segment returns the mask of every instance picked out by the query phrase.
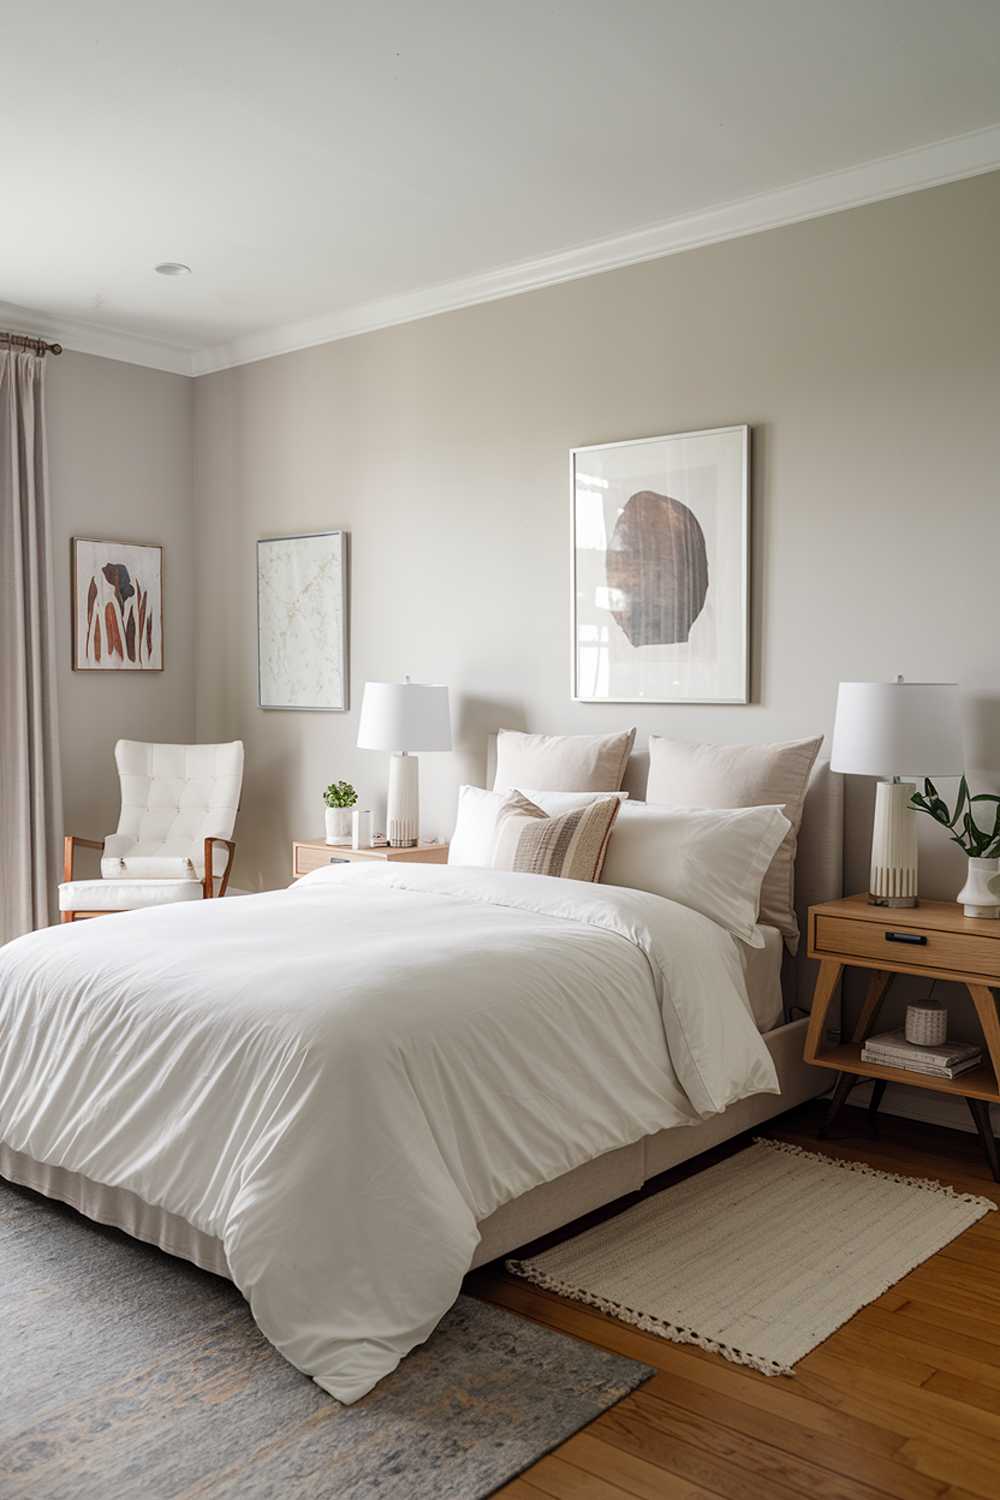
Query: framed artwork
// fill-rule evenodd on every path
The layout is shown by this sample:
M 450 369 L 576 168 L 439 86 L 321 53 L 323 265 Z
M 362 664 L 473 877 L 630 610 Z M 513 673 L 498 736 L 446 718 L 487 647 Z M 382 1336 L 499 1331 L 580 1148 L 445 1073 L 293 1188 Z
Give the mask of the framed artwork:
M 71 541 L 72 664 L 74 670 L 126 671 L 161 671 L 163 667 L 162 579 L 163 571 L 163 548 L 158 545 L 104 541 L 75 537 Z
M 749 426 L 739 426 L 571 449 L 572 549 L 572 695 L 586 702 L 741 703 L 749 702 Z
M 262 539 L 257 542 L 258 660 L 258 703 L 262 709 L 289 709 L 342 712 L 348 710 L 347 611 L 348 532 L 331 531 L 322 533 Z

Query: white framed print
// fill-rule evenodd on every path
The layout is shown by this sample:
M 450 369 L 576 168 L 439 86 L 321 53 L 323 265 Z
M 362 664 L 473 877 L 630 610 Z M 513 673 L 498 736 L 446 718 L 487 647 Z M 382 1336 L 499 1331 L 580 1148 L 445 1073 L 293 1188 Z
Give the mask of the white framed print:
M 258 701 L 260 708 L 343 712 L 348 709 L 348 534 L 341 530 L 320 533 L 260 539 L 257 544 L 258 654 Z
M 163 548 L 157 544 L 123 543 L 76 537 L 71 538 L 72 669 L 76 671 L 163 671 Z
M 630 441 L 574 448 L 570 455 L 572 522 L 572 696 L 584 702 L 715 703 L 746 704 L 749 700 L 749 426 L 743 425 Z

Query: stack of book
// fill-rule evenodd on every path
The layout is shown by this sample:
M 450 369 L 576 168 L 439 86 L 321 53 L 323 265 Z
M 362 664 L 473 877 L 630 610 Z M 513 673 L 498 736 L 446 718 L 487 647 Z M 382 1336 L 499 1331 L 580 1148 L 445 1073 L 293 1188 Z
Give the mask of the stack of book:
M 980 1064 L 982 1060 L 982 1048 L 974 1043 L 946 1042 L 939 1045 L 918 1045 L 907 1041 L 903 1030 L 896 1030 L 870 1037 L 864 1044 L 861 1055 L 862 1061 L 889 1067 L 909 1070 L 936 1077 L 952 1079 Z

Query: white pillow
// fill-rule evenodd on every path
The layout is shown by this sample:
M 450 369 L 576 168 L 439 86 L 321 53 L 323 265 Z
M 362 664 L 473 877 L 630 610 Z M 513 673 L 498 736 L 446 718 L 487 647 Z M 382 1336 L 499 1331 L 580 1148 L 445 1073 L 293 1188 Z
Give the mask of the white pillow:
M 605 735 L 577 735 L 555 736 L 500 730 L 497 735 L 494 791 L 522 790 L 525 786 L 543 787 L 551 791 L 572 792 L 583 790 L 608 794 L 620 789 L 634 741 L 636 729 Z
M 822 743 L 822 736 L 813 739 L 773 744 L 729 745 L 700 744 L 653 736 L 649 740 L 650 763 L 646 795 L 647 803 L 660 804 L 675 810 L 683 808 L 734 808 L 769 805 L 781 805 L 791 825 L 763 882 L 760 905 L 760 921 L 782 931 L 791 954 L 797 951 L 799 932 L 794 905 L 794 871 L 797 841 L 810 774 Z
M 681 903 L 711 918 L 750 946 L 760 948 L 765 941 L 756 927 L 761 887 L 767 868 L 791 825 L 780 807 L 771 806 L 735 809 L 698 809 L 673 811 L 646 803 L 627 802 L 620 809 L 603 867 L 601 882 L 650 892 Z
M 450 841 L 448 865 L 489 867 L 492 862 L 498 813 L 508 797 L 506 792 L 490 791 L 465 784 L 460 787 L 456 824 Z M 544 792 L 518 788 L 524 796 L 534 803 L 549 817 L 555 817 L 606 798 L 610 794 L 603 792 Z M 627 793 L 615 793 L 621 801 L 627 799 Z

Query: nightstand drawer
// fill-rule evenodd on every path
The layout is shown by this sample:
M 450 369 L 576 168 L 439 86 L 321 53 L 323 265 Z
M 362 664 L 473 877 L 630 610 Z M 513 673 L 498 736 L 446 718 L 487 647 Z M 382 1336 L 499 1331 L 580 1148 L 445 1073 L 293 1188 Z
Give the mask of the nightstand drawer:
M 912 920 L 895 923 L 888 912 L 884 922 L 827 916 L 817 913 L 815 920 L 815 950 L 819 956 L 828 952 L 849 961 L 853 958 L 887 968 L 902 965 L 917 968 L 936 968 L 957 973 L 979 975 L 996 979 L 1000 974 L 1000 932 L 996 940 L 969 933 L 914 926 Z
M 293 876 L 298 877 L 328 865 L 337 859 L 337 846 L 327 846 L 299 843 L 294 843 L 293 848 Z
M 295 880 L 320 868 L 347 863 L 418 863 L 447 864 L 449 844 L 424 842 L 412 847 L 393 847 L 383 844 L 356 850 L 349 845 L 327 845 L 323 840 L 295 840 L 292 846 L 292 875 Z

